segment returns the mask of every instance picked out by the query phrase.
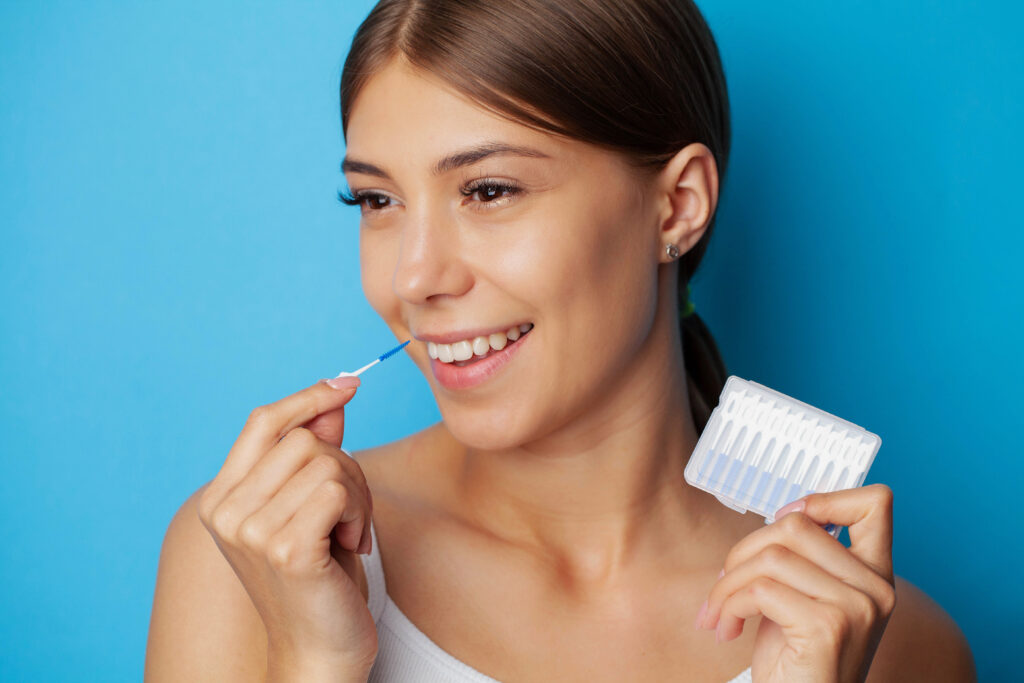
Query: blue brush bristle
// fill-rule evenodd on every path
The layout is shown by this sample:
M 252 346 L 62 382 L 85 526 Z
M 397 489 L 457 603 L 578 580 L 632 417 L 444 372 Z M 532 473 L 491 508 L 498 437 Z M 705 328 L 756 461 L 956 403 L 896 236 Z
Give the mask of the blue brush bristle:
M 392 349 L 380 356 L 379 355 L 379 360 L 383 361 L 392 355 L 399 351 L 412 341 L 407 339 L 407 341 Z

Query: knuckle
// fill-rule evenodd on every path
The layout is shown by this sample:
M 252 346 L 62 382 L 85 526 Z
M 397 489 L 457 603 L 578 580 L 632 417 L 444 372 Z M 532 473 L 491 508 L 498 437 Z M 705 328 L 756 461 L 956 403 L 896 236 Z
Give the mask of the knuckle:
M 197 510 L 199 518 L 208 530 L 211 526 L 211 516 L 215 506 L 215 502 L 208 489 L 200 495 L 197 504 Z
M 343 474 L 343 468 L 336 458 L 322 453 L 314 457 L 311 465 L 316 468 L 318 472 L 329 479 L 339 479 Z
M 271 411 L 270 407 L 267 405 L 261 405 L 254 408 L 250 413 L 246 421 L 246 425 L 258 428 L 266 424 L 270 417 Z
M 886 582 L 886 585 L 880 593 L 881 597 L 880 602 L 880 608 L 884 617 L 889 617 L 893 612 L 897 603 L 897 596 L 894 587 Z
M 274 569 L 285 571 L 293 569 L 296 559 L 296 544 L 289 536 L 282 535 L 272 537 L 267 544 L 266 553 L 267 560 Z
M 780 544 L 771 544 L 761 551 L 762 561 L 767 567 L 774 568 L 781 568 L 782 564 L 786 561 L 791 552 L 788 548 Z
M 877 498 L 879 505 L 887 509 L 892 507 L 894 497 L 894 493 L 890 487 L 881 483 L 871 484 L 874 494 Z
M 221 504 L 212 512 L 210 517 L 211 525 L 215 532 L 222 538 L 229 539 L 233 536 L 235 523 L 235 512 L 227 505 Z
M 239 542 L 246 547 L 255 550 L 262 548 L 266 541 L 266 532 L 263 526 L 255 518 L 251 517 L 242 522 L 239 526 L 238 533 Z
M 349 492 L 346 486 L 340 482 L 334 479 L 330 479 L 321 483 L 319 488 L 324 496 L 332 503 L 340 507 L 344 507 L 347 503 L 349 499 Z
M 759 576 L 750 583 L 750 593 L 756 597 L 762 597 L 768 594 L 773 589 L 775 581 L 765 576 Z
M 872 624 L 878 619 L 880 611 L 878 606 L 867 594 L 857 591 L 856 608 L 861 623 L 866 624 Z
M 783 517 L 780 521 L 782 525 L 782 529 L 788 533 L 800 533 L 809 527 L 812 523 L 809 517 L 802 512 L 792 512 Z

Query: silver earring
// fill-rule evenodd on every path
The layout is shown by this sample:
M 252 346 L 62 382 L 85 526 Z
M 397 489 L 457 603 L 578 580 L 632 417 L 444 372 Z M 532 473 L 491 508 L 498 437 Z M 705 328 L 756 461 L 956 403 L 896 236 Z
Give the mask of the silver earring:
M 681 253 L 677 245 L 671 243 L 666 246 L 665 252 L 671 261 L 679 257 Z

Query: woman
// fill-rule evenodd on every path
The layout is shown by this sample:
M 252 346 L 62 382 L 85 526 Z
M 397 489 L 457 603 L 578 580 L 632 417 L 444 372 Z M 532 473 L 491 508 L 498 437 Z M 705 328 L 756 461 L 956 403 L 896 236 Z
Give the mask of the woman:
M 729 150 L 729 112 L 724 75 L 712 36 L 695 5 L 679 0 L 490 0 L 479 2 L 383 0 L 358 29 L 342 75 L 341 102 L 349 192 L 341 200 L 361 207 L 361 268 L 365 295 L 427 378 L 444 419 L 420 433 L 349 457 L 341 450 L 345 405 L 357 391 L 358 378 L 323 381 L 253 412 L 217 475 L 186 502 L 170 526 L 161 559 L 147 662 L 148 680 L 443 681 L 623 680 L 753 681 L 971 680 L 971 656 L 956 626 L 927 596 L 892 574 L 892 492 L 884 484 L 805 497 L 804 505 L 768 527 L 756 515 L 740 515 L 684 482 L 683 470 L 728 374 L 711 335 L 684 297 L 711 234 Z M 842 546 L 821 525 L 848 525 L 852 547 Z

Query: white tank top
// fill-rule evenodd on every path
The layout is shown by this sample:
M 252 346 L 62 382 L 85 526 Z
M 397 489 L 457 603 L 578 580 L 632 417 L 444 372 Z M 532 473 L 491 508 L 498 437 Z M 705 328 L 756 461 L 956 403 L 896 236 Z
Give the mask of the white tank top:
M 371 519 L 372 548 L 370 555 L 360 555 L 368 581 L 368 606 L 378 630 L 378 653 L 367 683 L 501 683 L 474 669 L 445 651 L 414 625 L 388 596 L 374 527 Z M 749 668 L 727 683 L 752 683 L 751 669 Z

